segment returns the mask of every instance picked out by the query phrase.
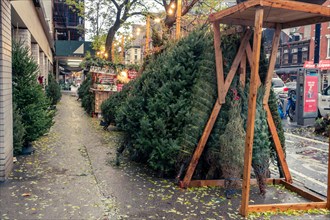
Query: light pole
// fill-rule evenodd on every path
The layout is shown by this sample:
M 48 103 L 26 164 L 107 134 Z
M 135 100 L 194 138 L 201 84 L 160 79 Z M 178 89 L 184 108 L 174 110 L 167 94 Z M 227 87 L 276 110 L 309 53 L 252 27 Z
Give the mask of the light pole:
M 146 55 L 149 49 L 149 45 L 150 31 L 150 15 L 147 15 L 146 22 L 146 38 L 145 49 Z
M 177 40 L 180 39 L 181 23 L 182 6 L 182 0 L 178 0 L 177 2 L 177 6 L 176 21 L 176 38 Z

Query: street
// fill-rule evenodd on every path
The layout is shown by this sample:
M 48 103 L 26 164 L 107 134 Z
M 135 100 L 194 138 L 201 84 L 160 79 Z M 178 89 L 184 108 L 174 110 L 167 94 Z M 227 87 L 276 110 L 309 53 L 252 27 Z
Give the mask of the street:
M 326 197 L 327 181 L 327 169 L 328 152 L 329 144 L 325 142 L 312 139 L 293 134 L 287 132 L 285 133 L 286 143 L 287 161 L 292 175 L 296 183 L 301 184 L 307 188 L 322 195 Z

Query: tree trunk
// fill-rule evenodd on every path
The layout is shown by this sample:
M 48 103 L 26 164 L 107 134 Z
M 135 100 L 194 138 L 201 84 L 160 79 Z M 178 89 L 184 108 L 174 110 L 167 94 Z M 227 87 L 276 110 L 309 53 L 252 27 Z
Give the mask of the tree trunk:
M 108 53 L 108 60 L 113 62 L 112 57 L 112 44 L 114 40 L 116 32 L 117 32 L 120 26 L 120 23 L 115 23 L 109 30 L 107 34 L 106 42 L 105 47 L 106 53 Z
M 174 25 L 176 21 L 176 17 L 172 15 L 172 16 L 167 15 L 164 22 L 165 26 L 167 29 L 168 30 Z

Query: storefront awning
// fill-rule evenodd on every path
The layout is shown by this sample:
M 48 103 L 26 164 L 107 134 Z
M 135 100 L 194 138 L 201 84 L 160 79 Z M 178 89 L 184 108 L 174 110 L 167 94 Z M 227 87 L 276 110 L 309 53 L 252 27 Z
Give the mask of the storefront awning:
M 279 75 L 284 74 L 297 74 L 299 70 L 303 69 L 303 67 L 288 67 L 284 68 L 280 68 L 275 70 L 275 73 Z

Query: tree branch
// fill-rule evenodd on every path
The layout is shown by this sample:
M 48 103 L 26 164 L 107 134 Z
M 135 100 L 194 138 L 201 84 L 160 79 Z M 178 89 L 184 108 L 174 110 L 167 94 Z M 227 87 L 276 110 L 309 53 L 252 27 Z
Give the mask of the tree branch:
M 117 2 L 115 1 L 117 0 L 111 0 L 111 1 L 115 6 L 117 9 L 118 11 L 120 8 Z

